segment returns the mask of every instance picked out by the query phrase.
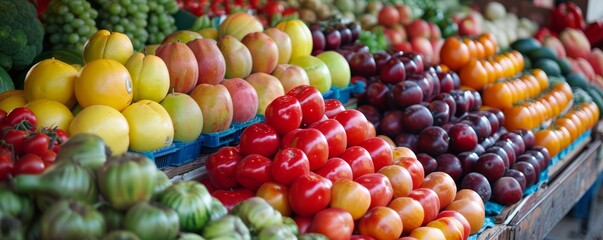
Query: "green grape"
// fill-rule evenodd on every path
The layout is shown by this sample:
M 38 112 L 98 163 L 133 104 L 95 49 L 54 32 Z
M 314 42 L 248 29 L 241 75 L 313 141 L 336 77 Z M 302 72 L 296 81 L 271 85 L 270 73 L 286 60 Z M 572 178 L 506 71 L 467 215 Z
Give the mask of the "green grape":
M 148 16 L 148 4 L 147 0 L 95 0 L 99 7 L 98 20 L 98 23 L 99 28 L 108 29 L 112 31 L 119 32 L 128 35 L 136 51 L 137 50 L 142 48 L 148 40 L 148 34 L 145 28 L 147 26 Z
M 90 3 L 85 0 L 51 0 L 48 4 L 47 10 L 42 16 L 46 23 L 45 30 L 51 44 L 51 49 L 69 49 L 81 52 L 86 41 L 93 33 L 97 31 L 96 22 L 97 11 L 91 7 Z
M 146 27 L 149 37 L 148 44 L 158 44 L 169 34 L 176 31 L 175 19 L 172 14 L 176 13 L 178 10 L 178 6 L 176 0 L 148 0 L 148 4 L 144 7 L 148 7 L 149 11 L 148 24 Z

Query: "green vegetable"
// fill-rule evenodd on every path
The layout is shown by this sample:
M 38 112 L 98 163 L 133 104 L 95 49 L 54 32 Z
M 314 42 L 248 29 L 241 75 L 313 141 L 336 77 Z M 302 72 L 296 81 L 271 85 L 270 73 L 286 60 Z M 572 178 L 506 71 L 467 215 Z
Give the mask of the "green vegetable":
M 20 175 L 14 178 L 14 188 L 17 192 L 24 193 L 38 194 L 54 201 L 59 198 L 68 198 L 77 200 L 92 204 L 96 202 L 98 197 L 98 193 L 95 179 L 93 173 L 89 170 L 72 161 L 66 161 L 53 164 L 40 175 Z
M 14 84 L 10 76 L 6 70 L 4 68 L 0 67 L 0 93 L 3 92 L 11 90 L 14 90 L 15 88 Z
M 523 54 L 526 54 L 532 50 L 540 48 L 542 46 L 540 42 L 537 39 L 533 38 L 522 38 L 517 40 L 510 44 L 511 48 L 518 51 Z
M 147 201 L 151 199 L 154 189 L 155 181 L 158 171 L 154 163 L 142 154 L 127 152 L 119 156 L 110 157 L 98 171 L 98 184 L 101 192 L 107 201 L 115 208 L 119 210 L 125 210 L 138 203 Z
M 130 231 L 122 230 L 116 230 L 108 233 L 101 239 L 104 240 L 140 240 L 140 239 L 137 235 Z
M 212 197 L 209 214 L 210 214 L 210 221 L 213 221 L 227 214 L 229 212 L 228 211 L 224 205 L 218 199 L 214 197 Z
M 328 239 L 325 235 L 318 233 L 303 233 L 305 234 L 300 234 L 298 237 L 299 240 L 328 240 Z
M 258 239 L 261 240 L 297 240 L 297 238 L 294 234 L 290 232 L 288 228 L 282 225 L 273 225 L 265 228 L 260 231 L 258 235 Z
M 125 214 L 115 209 L 109 205 L 104 203 L 97 208 L 97 209 L 103 216 L 105 220 L 107 230 L 110 231 L 117 230 L 122 228 L 125 216 Z
M 246 240 L 251 240 L 249 229 L 238 216 L 230 215 L 226 215 L 216 220 L 208 223 L 203 230 L 202 236 L 207 239 L 225 239 Z
M 299 229 L 297 223 L 290 217 L 283 216 L 282 221 L 283 226 L 290 232 L 294 235 L 298 235 L 299 233 Z
M 0 215 L 8 216 L 17 218 L 25 225 L 29 224 L 34 214 L 35 208 L 33 201 L 31 198 L 18 194 L 5 187 L 0 187 Z
M 23 225 L 19 219 L 15 217 L 11 216 L 4 215 L 3 217 L 1 213 L 0 214 L 0 239 L 20 240 L 24 239 L 24 236 Z
M 135 205 L 131 208 L 128 211 L 125 218 L 124 228 L 137 234 L 141 240 L 145 240 L 160 239 L 165 240 L 176 239 L 179 229 L 179 221 L 177 213 L 170 208 L 154 203 L 142 202 Z
M 87 168 L 89 168 L 95 171 L 103 165 L 111 154 L 109 149 L 101 138 L 97 135 L 86 133 L 81 133 L 73 136 L 66 142 L 61 145 L 61 150 L 57 153 L 56 162 L 69 161 L 74 161 Z
M 206 240 L 203 237 L 197 234 L 193 233 L 188 233 L 180 232 L 178 238 L 178 240 Z
M 258 197 L 252 197 L 241 202 L 236 205 L 232 210 L 232 214 L 239 216 L 243 221 L 249 228 L 252 233 L 256 233 L 260 232 L 264 228 L 273 225 L 280 225 L 282 222 L 282 216 L 279 211 L 273 208 L 265 199 Z
M 18 0 L 0 0 L 0 9 L 2 9 L 2 21 L 0 21 L 0 66 L 8 71 L 14 69 L 16 70 L 25 68 L 31 64 L 33 60 L 42 50 L 42 46 L 44 34 L 44 30 L 42 25 L 37 16 L 36 8 L 28 1 Z
M 97 239 L 102 237 L 105 232 L 105 222 L 103 216 L 91 206 L 83 202 L 72 200 L 60 200 L 51 206 L 42 216 L 40 221 L 41 231 L 41 239 Z
M 163 191 L 173 185 L 172 184 L 172 183 L 167 176 L 164 171 L 156 171 L 155 186 L 154 185 L 153 195 L 153 199 L 158 199 L 163 192 Z
M 455 22 L 450 18 L 445 18 L 438 22 L 437 22 L 439 29 L 440 27 L 441 33 L 443 38 L 446 38 L 454 36 L 458 34 L 458 24 Z
M 183 231 L 200 232 L 210 218 L 210 210 L 212 198 L 204 185 L 200 183 L 192 181 L 182 181 L 184 182 L 179 182 L 166 189 L 160 197 L 158 201 L 162 204 L 173 209 L 178 215 L 180 222 L 180 226 Z

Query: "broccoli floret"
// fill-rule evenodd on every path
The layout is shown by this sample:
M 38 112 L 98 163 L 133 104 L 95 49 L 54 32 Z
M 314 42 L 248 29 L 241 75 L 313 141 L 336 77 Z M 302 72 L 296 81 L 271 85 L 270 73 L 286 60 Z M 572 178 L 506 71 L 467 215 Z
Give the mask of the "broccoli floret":
M 29 1 L 19 0 L 0 0 L 0 9 L 2 9 L 3 20 L 0 23 L 0 66 L 7 70 L 14 69 L 21 69 L 26 67 L 31 64 L 35 57 L 42 51 L 42 47 L 44 32 L 43 26 L 37 17 L 36 9 Z

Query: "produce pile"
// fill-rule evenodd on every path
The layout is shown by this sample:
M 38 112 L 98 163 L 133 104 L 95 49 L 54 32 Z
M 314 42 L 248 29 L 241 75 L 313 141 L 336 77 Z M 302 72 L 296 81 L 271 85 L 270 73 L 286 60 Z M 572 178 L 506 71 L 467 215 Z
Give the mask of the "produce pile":
M 504 207 L 517 204 L 548 180 L 548 169 L 589 136 L 600 119 L 603 106 L 603 54 L 601 50 L 600 23 L 584 24 L 580 10 L 571 3 L 562 3 L 550 12 L 555 19 L 548 28 L 509 12 L 500 3 L 490 2 L 481 10 L 449 1 L 309 1 L 180 1 L 168 0 L 90 1 L 40 0 L 37 8 L 25 1 L 0 0 L 0 8 L 15 11 L 0 29 L 0 39 L 10 44 L 0 50 L 0 199 L 0 238 L 55 238 L 208 239 L 228 237 L 239 239 L 467 239 L 476 237 Z M 172 183 L 158 167 L 179 166 L 202 157 L 205 161 L 202 178 Z M 187 29 L 179 29 L 183 15 L 188 18 Z M 189 159 L 172 160 L 188 153 Z

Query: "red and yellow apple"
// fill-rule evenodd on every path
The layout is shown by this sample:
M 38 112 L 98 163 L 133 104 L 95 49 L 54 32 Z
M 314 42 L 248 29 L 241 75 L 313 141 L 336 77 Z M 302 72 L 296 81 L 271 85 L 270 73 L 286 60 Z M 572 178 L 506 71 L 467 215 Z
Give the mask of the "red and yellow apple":
M 237 12 L 239 13 L 230 14 L 220 25 L 218 31 L 219 36 L 231 35 L 240 40 L 244 37 L 249 33 L 256 32 L 263 32 L 263 26 L 258 19 L 254 16 L 244 12 Z
M 174 141 L 178 141 L 186 143 L 196 140 L 202 132 L 203 124 L 203 115 L 199 106 L 191 96 L 183 93 L 169 93 L 160 103 L 169 114 L 174 128 Z
M 216 84 L 220 83 L 224 79 L 226 66 L 224 57 L 223 56 L 215 41 L 210 39 L 195 39 L 185 44 L 190 48 L 194 54 L 197 60 L 198 68 L 200 73 L 198 79 L 197 84 L 205 83 L 210 84 Z
M 303 68 L 297 65 L 289 64 L 278 64 L 272 73 L 272 75 L 280 81 L 283 86 L 285 93 L 289 92 L 292 89 L 300 85 L 308 85 L 310 84 L 308 76 Z
M 197 61 L 195 56 L 191 49 L 183 43 L 177 42 L 170 42 L 172 43 L 163 44 L 157 49 L 155 54 L 163 60 L 168 68 L 170 79 L 170 83 L 169 88 L 176 92 L 189 93 L 197 84 L 199 72 Z
M 237 122 L 239 123 L 248 121 L 254 118 L 257 112 L 258 106 L 258 96 L 256 91 L 254 87 L 249 83 L 243 79 L 239 78 L 234 78 L 232 79 L 225 79 L 222 83 L 227 89 L 231 96 L 233 103 L 233 122 Z
M 278 47 L 279 57 L 278 63 L 280 64 L 284 64 L 289 62 L 291 57 L 292 49 L 292 45 L 291 38 L 284 32 L 276 28 L 270 28 L 265 30 L 264 29 L 264 33 L 271 37 L 274 40 Z
M 257 93 L 258 99 L 258 105 L 257 114 L 264 114 L 267 106 L 276 98 L 285 94 L 284 88 L 277 78 L 271 75 L 264 73 L 255 73 L 250 75 L 246 78 L 247 82 L 253 86 Z
M 202 38 L 203 38 L 202 35 L 197 32 L 192 31 L 188 30 L 179 30 L 177 31 L 172 33 L 166 36 L 163 40 L 161 44 L 164 44 L 172 42 L 179 42 L 185 44 L 195 39 Z
M 203 124 L 202 133 L 212 133 L 227 130 L 231 125 L 233 117 L 233 103 L 230 94 L 225 86 L 221 84 L 212 85 L 208 84 L 199 84 L 189 94 L 196 102 L 199 106 L 203 115 Z
M 582 31 L 570 28 L 566 28 L 559 34 L 559 38 L 565 48 L 567 55 L 572 58 L 577 58 L 581 57 L 584 58 L 588 57 L 591 47 L 590 43 Z
M 262 32 L 254 32 L 246 35 L 241 41 L 247 48 L 251 54 L 252 58 L 252 73 L 261 72 L 270 74 L 274 69 L 278 63 L 279 57 L 279 52 L 278 47 L 275 41 L 269 36 Z
M 226 35 L 219 38 L 217 44 L 225 60 L 226 70 L 225 74 L 225 78 L 243 78 L 247 77 L 251 73 L 252 67 L 252 57 L 250 52 L 246 46 L 233 36 L 229 35 Z

